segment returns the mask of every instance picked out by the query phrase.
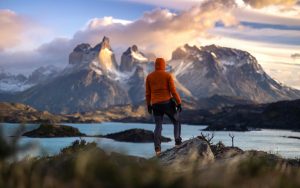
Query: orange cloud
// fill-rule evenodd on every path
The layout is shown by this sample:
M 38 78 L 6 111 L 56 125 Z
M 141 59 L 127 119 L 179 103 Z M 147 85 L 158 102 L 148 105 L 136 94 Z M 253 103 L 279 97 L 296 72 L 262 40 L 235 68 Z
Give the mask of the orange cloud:
M 297 3 L 297 0 L 243 0 L 245 3 L 250 5 L 251 7 L 256 8 L 261 8 L 272 5 L 285 5 L 289 6 L 294 5 Z
M 76 33 L 73 39 L 74 43 L 87 42 L 94 44 L 100 41 L 101 37 L 105 35 L 110 37 L 113 46 L 122 46 L 126 48 L 134 43 L 138 45 L 141 48 L 149 52 L 152 52 L 159 56 L 163 56 L 167 58 L 171 57 L 171 52 L 180 45 L 187 43 L 193 43 L 197 37 L 209 37 L 207 30 L 213 28 L 217 22 L 222 22 L 227 26 L 237 24 L 236 19 L 232 16 L 231 11 L 236 5 L 234 0 L 215 0 L 213 1 L 208 1 L 200 5 L 192 7 L 188 10 L 182 11 L 178 13 L 174 13 L 166 9 L 156 9 L 152 11 L 144 13 L 142 17 L 135 21 L 126 23 L 115 20 L 111 18 L 106 18 L 94 19 L 90 21 L 85 29 Z
M 19 15 L 14 12 L 10 10 L 0 10 L 0 39 L 1 37 L 0 44 L 0 50 L 3 50 L 17 46 L 23 41 L 24 31 L 25 33 L 27 29 L 30 24 L 29 21 L 26 20 Z

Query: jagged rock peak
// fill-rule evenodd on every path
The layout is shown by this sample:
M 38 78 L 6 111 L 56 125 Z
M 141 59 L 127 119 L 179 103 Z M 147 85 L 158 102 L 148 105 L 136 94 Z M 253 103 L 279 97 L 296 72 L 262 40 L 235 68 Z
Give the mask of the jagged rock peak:
M 190 55 L 193 54 L 195 54 L 201 51 L 201 49 L 194 45 L 195 46 L 191 46 L 188 44 L 186 44 L 182 46 L 177 48 L 172 54 L 172 58 L 173 60 L 177 59 L 181 59 L 185 58 Z
M 139 51 L 137 45 L 133 45 L 130 47 L 122 54 L 121 59 L 120 70 L 123 71 L 129 72 L 133 70 L 137 65 L 141 63 L 147 62 L 149 61 L 145 54 Z
M 130 47 L 122 54 L 129 55 L 133 54 L 131 53 L 133 52 L 138 53 L 139 52 L 140 53 L 138 49 L 137 45 L 134 45 Z
M 133 52 L 137 52 L 138 50 L 138 49 L 137 45 L 133 45 L 131 48 L 131 49 Z
M 77 52 L 88 52 L 92 49 L 91 48 L 90 44 L 86 43 L 82 43 L 78 45 L 74 48 L 74 50 L 72 51 Z
M 104 48 L 106 48 L 110 49 L 110 41 L 108 37 L 104 36 L 102 40 L 102 47 L 101 45 L 102 49 Z
M 110 50 L 111 50 L 110 41 L 110 39 L 108 37 L 104 36 L 101 43 L 97 44 L 92 50 L 97 51 L 99 51 L 106 48 Z

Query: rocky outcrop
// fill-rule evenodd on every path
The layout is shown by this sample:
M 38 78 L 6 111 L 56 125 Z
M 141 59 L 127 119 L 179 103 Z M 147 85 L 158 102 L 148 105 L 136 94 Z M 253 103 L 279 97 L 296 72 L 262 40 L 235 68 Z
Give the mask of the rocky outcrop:
M 154 138 L 154 134 L 152 131 L 141 129 L 129 129 L 131 130 L 126 130 L 121 132 L 109 134 L 100 137 L 103 137 L 113 139 L 117 141 L 126 142 L 141 143 L 145 143 L 152 142 L 153 144 Z M 170 142 L 171 140 L 172 139 L 162 136 L 161 141 L 164 142 Z
M 183 165 L 187 167 L 191 164 L 193 164 L 197 163 L 201 165 L 212 163 L 215 159 L 214 155 L 210 148 L 209 144 L 205 141 L 198 138 L 194 138 L 183 142 L 180 147 L 175 147 L 167 150 L 161 153 L 161 154 L 158 158 L 159 162 L 163 165 L 171 166 L 178 169 L 179 170 L 183 170 Z
M 74 65 L 82 64 L 82 63 L 90 61 L 94 58 L 95 54 L 96 53 L 92 53 L 90 44 L 84 43 L 78 45 L 74 48 L 73 52 L 70 53 L 69 58 L 69 64 Z
M 86 136 L 86 135 L 82 133 L 76 128 L 70 126 L 60 125 L 41 124 L 37 129 L 25 133 L 21 136 L 34 137 L 42 138 L 61 137 L 71 137 Z
M 134 70 L 140 63 L 144 63 L 148 61 L 148 59 L 143 53 L 139 51 L 137 46 L 136 45 L 132 45 L 134 46 L 130 47 L 122 54 L 121 59 L 120 67 L 120 71 L 130 72 Z
M 101 67 L 104 71 L 108 71 L 113 72 L 117 70 L 118 66 L 116 61 L 115 56 L 110 46 L 109 38 L 105 37 L 104 37 L 101 43 L 98 45 L 94 47 L 94 50 L 98 51 L 99 48 L 98 60 Z

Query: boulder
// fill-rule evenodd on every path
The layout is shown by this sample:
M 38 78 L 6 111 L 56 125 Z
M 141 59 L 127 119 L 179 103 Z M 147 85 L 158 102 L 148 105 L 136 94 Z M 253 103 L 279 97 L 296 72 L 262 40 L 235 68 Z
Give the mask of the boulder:
M 209 144 L 205 141 L 198 138 L 194 138 L 183 142 L 179 147 L 175 147 L 162 152 L 158 158 L 159 162 L 163 165 L 175 167 L 180 171 L 184 170 L 181 168 L 187 169 L 195 164 L 202 165 L 204 165 L 213 162 L 215 158 L 213 153 L 210 148 Z
M 117 141 L 126 142 L 143 143 L 154 142 L 154 134 L 152 131 L 141 129 L 131 129 L 120 132 L 109 134 L 102 136 L 103 137 L 113 139 Z M 164 142 L 170 142 L 171 140 L 172 139 L 162 136 L 161 141 Z
M 24 133 L 22 136 L 42 138 L 61 137 L 71 137 L 86 136 L 86 135 L 82 133 L 76 128 L 70 126 L 62 125 L 55 125 L 45 124 L 41 124 L 38 128 L 28 132 Z

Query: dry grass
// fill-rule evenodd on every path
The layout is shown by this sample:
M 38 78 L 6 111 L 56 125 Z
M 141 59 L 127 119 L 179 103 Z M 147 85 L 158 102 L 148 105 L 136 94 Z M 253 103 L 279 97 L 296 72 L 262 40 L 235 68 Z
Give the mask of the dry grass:
M 212 164 L 206 165 L 200 167 L 196 164 L 197 168 L 187 168 L 191 170 L 181 172 L 174 172 L 170 167 L 162 166 L 155 160 L 147 160 L 142 158 L 126 156 L 121 154 L 113 153 L 108 154 L 97 147 L 95 143 L 87 143 L 84 141 L 76 141 L 70 146 L 61 150 L 60 154 L 51 157 L 35 158 L 29 158 L 18 161 L 8 162 L 7 158 L 14 155 L 14 146 L 10 145 L 4 140 L 0 138 L 0 188 L 37 188 L 68 187 L 72 188 L 81 187 L 120 187 L 124 188 L 145 187 L 168 187 L 172 188 L 181 187 L 281 187 L 300 187 L 300 168 L 296 165 L 290 165 L 288 162 L 275 160 L 266 155 L 243 155 L 232 159 L 220 160 Z M 183 169 L 188 167 L 182 166 Z

